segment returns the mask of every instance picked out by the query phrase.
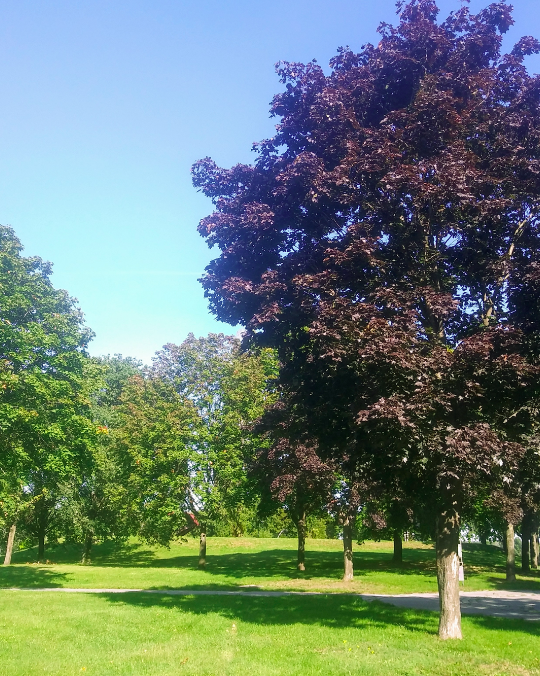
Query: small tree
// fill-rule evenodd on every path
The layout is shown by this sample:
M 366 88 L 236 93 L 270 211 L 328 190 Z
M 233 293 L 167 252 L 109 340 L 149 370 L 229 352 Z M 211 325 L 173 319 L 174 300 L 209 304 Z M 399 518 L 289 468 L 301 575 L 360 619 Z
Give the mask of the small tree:
M 267 516 L 280 509 L 284 509 L 296 527 L 298 540 L 297 555 L 297 569 L 305 572 L 305 550 L 307 530 L 307 516 L 322 513 L 327 505 L 331 502 L 333 485 L 335 481 L 334 469 L 329 465 L 321 461 L 315 448 L 311 445 L 291 442 L 288 438 L 281 437 L 276 440 L 271 447 L 261 449 L 252 465 L 250 476 L 257 486 L 257 491 L 260 496 L 259 511 L 262 516 Z
M 117 427 L 113 432 L 118 456 L 122 459 L 122 465 L 130 467 L 127 485 L 129 496 L 129 509 L 138 525 L 138 532 L 146 541 L 167 545 L 171 540 L 184 534 L 193 528 L 195 507 L 192 491 L 192 480 L 194 453 L 192 441 L 199 425 L 196 409 L 191 402 L 177 393 L 172 385 L 156 377 L 136 375 L 124 387 L 120 398 Z
M 277 369 L 275 355 L 269 350 L 241 353 L 239 339 L 221 334 L 211 334 L 205 338 L 195 338 L 191 333 L 181 345 L 168 344 L 155 356 L 153 372 L 171 384 L 179 395 L 191 401 L 197 411 L 200 423 L 191 441 L 194 454 L 192 460 L 192 480 L 193 508 L 196 512 L 202 535 L 206 540 L 206 529 L 215 522 L 224 519 L 231 525 L 232 534 L 237 536 L 243 533 L 242 515 L 249 498 L 250 489 L 245 466 L 254 456 L 260 445 L 260 437 L 252 429 L 252 425 L 262 414 L 266 407 L 274 398 L 272 385 Z M 206 556 L 201 555 L 201 566 Z

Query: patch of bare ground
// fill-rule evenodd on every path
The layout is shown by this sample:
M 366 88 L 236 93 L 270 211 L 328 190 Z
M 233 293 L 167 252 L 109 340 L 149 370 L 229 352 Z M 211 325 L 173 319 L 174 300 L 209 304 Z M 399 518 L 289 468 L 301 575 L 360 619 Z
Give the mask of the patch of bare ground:
M 376 583 L 359 579 L 351 582 L 343 582 L 342 580 L 298 579 L 274 581 L 267 583 L 263 582 L 255 586 L 262 590 L 277 590 L 331 593 L 357 593 L 362 594 L 393 593 L 393 590 L 389 587 L 388 583 Z M 400 593 L 399 589 L 394 593 Z
M 219 546 L 233 549 L 244 548 L 248 548 L 248 549 L 257 547 L 258 543 L 252 538 L 243 538 L 240 537 L 236 538 L 219 538 Z

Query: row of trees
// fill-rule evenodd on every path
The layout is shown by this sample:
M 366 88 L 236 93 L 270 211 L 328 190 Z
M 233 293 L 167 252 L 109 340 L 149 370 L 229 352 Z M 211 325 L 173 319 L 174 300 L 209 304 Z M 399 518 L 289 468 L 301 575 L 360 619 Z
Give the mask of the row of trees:
M 306 534 L 342 534 L 344 549 L 344 580 L 353 579 L 353 539 L 370 537 L 395 539 L 394 561 L 400 562 L 403 530 L 428 538 L 435 536 L 423 495 L 407 495 L 404 482 L 408 475 L 402 470 L 391 491 L 379 477 L 378 483 L 348 457 L 327 456 L 324 461 L 314 434 L 301 436 L 305 421 L 291 405 L 274 350 L 266 347 L 241 352 L 239 338 L 213 334 L 197 339 L 191 334 L 181 345 L 169 344 L 156 354 L 151 367 L 121 356 L 92 359 L 84 351 L 91 336 L 73 299 L 50 285 L 50 267 L 37 258 L 23 258 L 19 241 L 10 228 L 0 228 L 0 249 L 2 352 L 0 491 L 0 524 L 6 544 L 5 562 L 9 564 L 16 534 L 38 544 L 38 560 L 44 561 L 46 540 L 82 543 L 82 562 L 89 563 L 93 543 L 137 534 L 149 542 L 166 545 L 191 531 L 200 534 L 200 565 L 206 565 L 206 533 L 234 535 L 259 532 L 261 523 L 276 534 L 291 534 L 290 521 L 298 535 L 298 569 L 304 571 Z M 482 538 L 500 538 L 505 523 L 499 504 L 478 499 L 467 516 L 467 525 Z M 537 544 L 537 501 L 516 510 L 515 523 L 522 522 L 521 534 Z M 537 566 L 538 551 L 535 543 L 529 563 L 527 546 L 523 548 L 523 564 Z M 509 561 L 513 545 L 513 532 L 509 548 Z
M 87 559 L 94 540 L 134 533 L 160 544 L 198 528 L 204 563 L 206 527 L 223 519 L 238 534 L 244 508 L 255 495 L 262 516 L 283 505 L 297 527 L 301 569 L 308 515 L 332 515 L 343 531 L 345 579 L 352 578 L 352 546 L 359 513 L 365 529 L 394 535 L 398 559 L 402 530 L 412 529 L 435 537 L 443 638 L 461 638 L 458 575 L 458 541 L 465 522 L 482 534 L 504 529 L 510 579 L 513 574 L 514 527 L 521 531 L 525 569 L 537 560 L 540 483 L 538 432 L 540 345 L 540 78 L 529 76 L 523 58 L 540 50 L 538 41 L 524 37 L 509 54 L 501 54 L 501 35 L 512 25 L 511 6 L 497 1 L 475 16 L 464 6 L 439 25 L 433 0 L 399 3 L 399 26 L 380 26 L 380 43 L 357 54 L 343 48 L 333 60 L 329 76 L 316 64 L 282 64 L 278 69 L 286 90 L 274 98 L 272 113 L 280 117 L 276 137 L 259 144 L 256 164 L 220 169 L 208 158 L 193 166 L 194 184 L 215 201 L 215 212 L 200 223 L 200 233 L 221 250 L 203 280 L 212 310 L 221 320 L 246 327 L 242 352 L 236 340 L 220 336 L 165 346 L 148 369 L 126 359 L 91 360 L 84 350 L 90 335 L 72 298 L 50 286 L 50 268 L 37 258 L 23 258 L 12 230 L 0 228 L 0 344 L 1 515 L 12 543 L 16 525 L 22 523 L 38 540 L 39 559 L 44 557 L 45 538 L 63 518 L 62 535 L 84 541 Z
M 403 529 L 430 537 L 430 526 L 420 522 L 416 513 L 368 499 L 357 484 L 351 491 L 346 476 L 334 463 L 322 463 L 313 445 L 290 446 L 283 429 L 290 437 L 290 421 L 277 389 L 278 366 L 274 351 L 241 352 L 238 338 L 213 334 L 197 339 L 191 335 L 180 345 L 169 344 L 157 353 L 149 369 L 136 360 L 119 356 L 91 359 L 84 351 L 90 335 L 73 300 L 49 284 L 50 267 L 37 258 L 23 258 L 17 238 L 8 227 L 0 230 L 2 307 L 2 453 L 0 465 L 0 517 L 9 561 L 17 526 L 21 537 L 38 542 L 38 560 L 45 559 L 45 542 L 62 538 L 83 544 L 83 561 L 89 561 L 92 543 L 137 533 L 152 542 L 164 544 L 193 529 L 201 533 L 203 544 L 206 532 L 237 536 L 246 533 L 269 532 L 291 534 L 291 520 L 298 535 L 298 568 L 304 570 L 305 539 L 308 531 L 319 535 L 343 533 L 345 548 L 345 580 L 352 577 L 352 541 L 355 537 L 395 537 L 397 561 Z M 481 507 L 470 522 L 475 531 L 495 538 L 501 527 L 494 514 Z
M 11 228 L 0 227 L 0 449 L 0 526 L 7 540 L 6 563 L 10 560 L 16 533 L 38 543 L 38 560 L 44 561 L 46 540 L 64 539 L 84 543 L 83 561 L 88 561 L 94 541 L 138 534 L 150 542 L 165 544 L 196 528 L 201 534 L 203 564 L 207 523 L 214 532 L 227 526 L 233 535 L 243 534 L 246 519 L 253 521 L 256 497 L 247 479 L 246 466 L 263 442 L 250 426 L 275 397 L 276 357 L 270 349 L 240 353 L 238 338 L 214 334 L 197 340 L 191 335 L 180 345 L 169 344 L 156 354 L 151 367 L 144 367 L 136 360 L 120 357 L 90 358 L 85 349 L 91 335 L 73 298 L 53 288 L 50 279 L 51 267 L 38 258 L 23 258 L 20 243 Z
M 2 454 L 0 458 L 0 522 L 5 546 L 5 562 L 9 564 L 15 541 L 38 542 L 38 560 L 44 561 L 46 542 L 67 541 L 83 544 L 82 562 L 89 562 L 93 542 L 137 534 L 151 542 L 165 544 L 193 530 L 201 534 L 201 562 L 204 566 L 206 533 L 238 536 L 245 533 L 290 534 L 296 530 L 299 540 L 299 569 L 304 569 L 305 538 L 308 532 L 322 536 L 338 533 L 340 517 L 337 496 L 339 481 L 329 466 L 324 476 L 311 448 L 296 451 L 295 462 L 304 454 L 303 466 L 311 456 L 315 464 L 300 482 L 296 476 L 297 469 L 270 448 L 271 437 L 258 420 L 278 399 L 276 384 L 278 366 L 274 351 L 241 352 L 239 338 L 214 334 L 198 339 L 191 335 L 180 345 L 169 344 L 157 353 L 150 368 L 135 360 L 119 356 L 90 359 L 85 349 L 91 335 L 74 300 L 50 284 L 51 267 L 37 258 L 23 258 L 20 244 L 11 228 L 0 228 L 2 347 Z M 318 502 L 310 494 L 317 487 Z
M 361 505 L 371 505 L 374 521 L 382 519 L 399 531 L 412 517 L 430 525 L 435 537 L 441 613 L 439 630 L 441 638 L 461 638 L 458 545 L 463 520 L 491 514 L 506 527 L 511 578 L 514 528 L 520 522 L 526 560 L 531 548 L 536 558 L 540 483 L 538 432 L 540 345 L 540 77 L 529 75 L 523 59 L 540 51 L 539 41 L 523 37 L 507 55 L 501 52 L 502 36 L 513 23 L 511 5 L 496 1 L 474 16 L 465 4 L 440 24 L 434 0 L 398 1 L 399 25 L 380 25 L 378 46 L 367 44 L 360 53 L 340 48 L 328 75 L 316 64 L 282 63 L 277 69 L 285 89 L 273 99 L 271 113 L 280 118 L 275 137 L 256 145 L 257 162 L 222 170 L 209 157 L 193 165 L 193 184 L 214 201 L 215 212 L 200 222 L 199 233 L 222 252 L 209 266 L 203 282 L 213 312 L 220 320 L 247 327 L 244 345 L 275 348 L 280 359 L 279 399 L 261 422 L 271 447 L 262 454 L 282 496 L 291 496 L 301 523 L 306 503 L 316 505 L 333 477 L 339 478 L 333 506 L 340 515 L 347 545 L 351 521 Z

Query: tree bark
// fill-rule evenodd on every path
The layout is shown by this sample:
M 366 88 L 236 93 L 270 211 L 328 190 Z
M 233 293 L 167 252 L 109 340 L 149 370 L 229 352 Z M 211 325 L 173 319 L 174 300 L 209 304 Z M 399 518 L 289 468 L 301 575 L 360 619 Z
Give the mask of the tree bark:
M 522 556 L 521 567 L 523 572 L 530 572 L 530 552 L 529 533 L 527 529 L 522 524 L 522 533 L 521 537 L 522 541 Z
M 515 546 L 514 542 L 515 536 L 513 524 L 507 523 L 505 543 L 506 541 L 506 582 L 513 582 L 516 580 L 515 569 Z
M 531 568 L 536 569 L 538 568 L 539 551 L 538 534 L 533 530 L 530 535 L 530 550 Z
M 297 571 L 305 571 L 305 551 L 306 529 L 306 516 L 304 511 L 299 517 L 296 524 L 297 528 L 298 539 L 297 560 Z
M 437 523 L 436 547 L 437 567 L 437 577 L 439 594 L 440 610 L 439 635 L 441 639 L 462 639 L 459 588 L 459 559 L 458 555 L 459 533 L 459 515 L 455 509 L 449 509 L 438 516 Z
M 90 563 L 90 554 L 93 543 L 93 535 L 90 533 L 88 533 L 85 539 L 83 554 L 82 559 L 82 564 L 86 565 Z
M 45 559 L 45 539 L 48 527 L 49 517 L 49 506 L 44 493 L 43 492 L 37 504 L 37 520 L 38 542 L 38 552 L 37 561 L 42 563 Z
M 205 568 L 206 564 L 206 527 L 202 528 L 200 534 L 199 558 L 198 564 L 199 568 Z
M 393 563 L 402 563 L 403 559 L 403 550 L 401 532 L 398 530 L 394 530 L 394 535 L 393 540 L 394 544 L 393 555 Z
M 344 560 L 344 568 L 343 581 L 347 582 L 354 580 L 353 551 L 353 534 L 354 518 L 346 517 L 343 526 L 343 538 Z
M 4 562 L 4 566 L 10 565 L 13 549 L 15 537 L 16 529 L 16 524 L 13 524 L 10 529 L 8 537 L 6 552 Z
M 39 562 L 43 562 L 45 553 L 45 533 L 44 531 L 40 529 L 38 536 L 38 554 L 37 561 Z

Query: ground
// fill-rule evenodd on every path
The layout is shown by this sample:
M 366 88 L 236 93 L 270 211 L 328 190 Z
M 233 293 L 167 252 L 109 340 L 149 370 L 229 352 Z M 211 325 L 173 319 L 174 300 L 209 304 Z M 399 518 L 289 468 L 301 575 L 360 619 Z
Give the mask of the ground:
M 476 615 L 463 618 L 464 641 L 441 642 L 437 637 L 437 613 L 400 608 L 336 593 L 274 597 L 210 596 L 127 593 L 73 594 L 11 591 L 0 591 L 0 676 L 27 676 L 35 674 L 107 674 L 162 675 L 173 674 L 243 676 L 334 674 L 473 676 L 509 676 L 540 675 L 540 623 Z M 436 588 L 432 546 L 406 542 L 402 567 L 391 564 L 391 543 L 367 543 L 356 549 L 356 582 L 345 585 L 339 581 L 342 543 L 330 541 L 308 541 L 307 573 L 295 573 L 295 540 L 209 539 L 207 571 L 197 571 L 197 543 L 193 541 L 166 549 L 149 547 L 133 541 L 121 546 L 97 545 L 91 567 L 76 564 L 81 548 L 60 546 L 47 552 L 51 565 L 32 565 L 34 551 L 18 552 L 13 566 L 0 570 L 1 587 L 87 587 L 208 590 L 254 589 L 249 584 L 263 589 L 387 593 L 433 592 Z M 492 547 L 470 546 L 465 548 L 466 589 L 505 589 L 502 552 Z M 540 577 L 536 574 L 520 579 L 513 589 L 540 590 Z
M 47 549 L 46 555 L 50 563 L 46 565 L 35 565 L 35 549 L 18 552 L 13 558 L 15 565 L 0 570 L 0 587 L 39 587 L 52 586 L 98 588 L 180 588 L 231 589 L 246 585 L 255 585 L 263 589 L 391 594 L 437 591 L 433 545 L 419 542 L 404 543 L 404 564 L 397 566 L 392 563 L 392 542 L 367 542 L 355 549 L 355 580 L 351 583 L 342 583 L 342 543 L 338 540 L 307 540 L 306 573 L 296 572 L 296 540 L 287 538 L 274 539 L 242 538 L 209 538 L 206 571 L 198 571 L 198 542 L 195 538 L 165 548 L 148 546 L 133 540 L 123 544 L 108 543 L 94 547 L 91 566 L 80 566 L 81 546 L 61 546 Z M 463 591 L 491 589 L 540 590 L 540 576 L 536 571 L 528 576 L 520 576 L 516 583 L 508 586 L 505 582 L 505 562 L 503 552 L 495 546 L 464 545 L 465 581 Z

